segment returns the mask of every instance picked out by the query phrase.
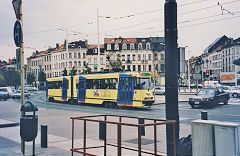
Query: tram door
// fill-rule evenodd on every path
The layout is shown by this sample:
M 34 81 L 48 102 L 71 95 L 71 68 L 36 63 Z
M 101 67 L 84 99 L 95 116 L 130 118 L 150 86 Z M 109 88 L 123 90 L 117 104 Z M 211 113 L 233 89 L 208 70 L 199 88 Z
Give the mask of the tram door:
M 68 86 L 68 80 L 65 78 L 63 78 L 62 91 L 62 98 L 63 100 L 67 100 L 67 96 Z
M 133 85 L 133 78 L 126 74 L 120 74 L 119 80 L 118 97 L 118 104 L 125 106 L 129 106 L 132 105 L 133 99 L 133 94 L 134 90 Z
M 79 76 L 78 91 L 77 98 L 80 103 L 85 103 L 86 89 L 86 78 L 85 78 L 81 76 Z

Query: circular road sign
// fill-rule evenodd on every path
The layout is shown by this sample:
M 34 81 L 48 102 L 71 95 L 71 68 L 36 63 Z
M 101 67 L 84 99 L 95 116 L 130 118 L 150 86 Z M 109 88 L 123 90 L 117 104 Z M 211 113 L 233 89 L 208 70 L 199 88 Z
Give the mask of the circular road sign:
M 20 20 L 18 20 L 15 22 L 14 29 L 14 37 L 15 45 L 18 47 L 20 47 L 22 40 L 23 37 L 22 32 L 22 25 Z

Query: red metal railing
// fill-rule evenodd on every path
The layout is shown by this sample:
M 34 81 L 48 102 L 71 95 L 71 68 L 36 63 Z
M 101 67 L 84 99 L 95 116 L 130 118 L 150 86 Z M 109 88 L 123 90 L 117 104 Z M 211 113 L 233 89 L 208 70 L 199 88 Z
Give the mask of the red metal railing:
M 143 153 L 158 156 L 163 156 L 157 153 L 157 126 L 161 125 L 165 125 L 169 124 L 172 125 L 173 131 L 173 137 L 174 151 L 174 155 L 176 156 L 176 148 L 175 131 L 175 127 L 176 121 L 174 120 L 165 120 L 159 119 L 145 118 L 141 118 L 141 119 L 152 121 L 152 123 L 142 124 L 137 124 L 122 122 L 122 119 L 125 118 L 140 119 L 137 117 L 126 116 L 110 115 L 95 115 L 91 116 L 71 117 L 72 121 L 72 147 L 71 152 L 72 150 L 72 156 L 74 152 L 83 154 L 84 155 L 92 156 L 96 156 L 96 154 L 87 153 L 86 151 L 87 149 L 100 148 L 104 148 L 104 156 L 108 155 L 107 154 L 107 146 L 110 146 L 117 147 L 117 156 L 121 156 L 122 152 L 122 149 L 124 149 L 138 152 L 139 156 Z M 86 145 L 87 137 L 86 139 L 87 132 L 86 134 L 87 124 L 86 126 L 87 121 L 89 122 L 104 123 L 106 124 L 105 133 L 104 145 L 102 146 L 95 146 L 87 147 Z M 122 126 L 130 126 L 137 127 L 138 129 L 138 149 L 127 147 L 122 146 Z M 142 150 L 142 144 L 141 131 L 142 127 L 147 127 L 149 126 L 153 126 L 154 144 L 154 151 L 152 152 Z M 74 124 L 75 124 L 74 120 L 82 120 L 83 122 L 83 147 L 79 148 L 75 148 L 74 145 Z M 112 124 L 117 125 L 117 144 L 107 143 L 107 124 Z M 113 117 L 118 118 L 118 122 L 114 121 L 108 121 L 108 117 Z M 97 119 L 93 119 L 91 118 L 102 117 L 103 119 L 104 120 Z

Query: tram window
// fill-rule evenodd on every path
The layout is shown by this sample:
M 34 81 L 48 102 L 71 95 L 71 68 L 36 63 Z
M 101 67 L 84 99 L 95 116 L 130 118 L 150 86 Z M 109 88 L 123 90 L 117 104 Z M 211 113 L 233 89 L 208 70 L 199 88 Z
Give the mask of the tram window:
M 110 89 L 116 89 L 116 86 L 118 82 L 118 79 L 114 78 L 112 79 L 110 79 L 109 88 Z
M 51 83 L 51 80 L 48 84 L 48 88 L 51 89 L 61 89 L 62 87 L 62 81 L 52 81 Z
M 100 80 L 96 79 L 94 79 L 93 82 L 93 89 L 100 89 Z
M 128 89 L 129 87 L 129 78 L 125 78 L 126 84 L 126 88 L 124 89 Z
M 87 79 L 86 82 L 86 88 L 88 89 L 92 89 L 93 87 L 93 80 L 91 79 Z

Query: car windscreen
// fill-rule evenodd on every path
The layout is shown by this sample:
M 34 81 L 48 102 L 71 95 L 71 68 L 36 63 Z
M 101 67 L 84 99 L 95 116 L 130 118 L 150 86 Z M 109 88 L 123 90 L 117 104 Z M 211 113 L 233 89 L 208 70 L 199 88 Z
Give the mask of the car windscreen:
M 135 89 L 143 89 L 150 90 L 152 87 L 151 83 L 151 79 L 149 78 L 136 78 L 135 85 Z
M 197 94 L 200 95 L 215 95 L 215 90 L 213 89 L 204 89 L 200 90 L 201 91 Z

